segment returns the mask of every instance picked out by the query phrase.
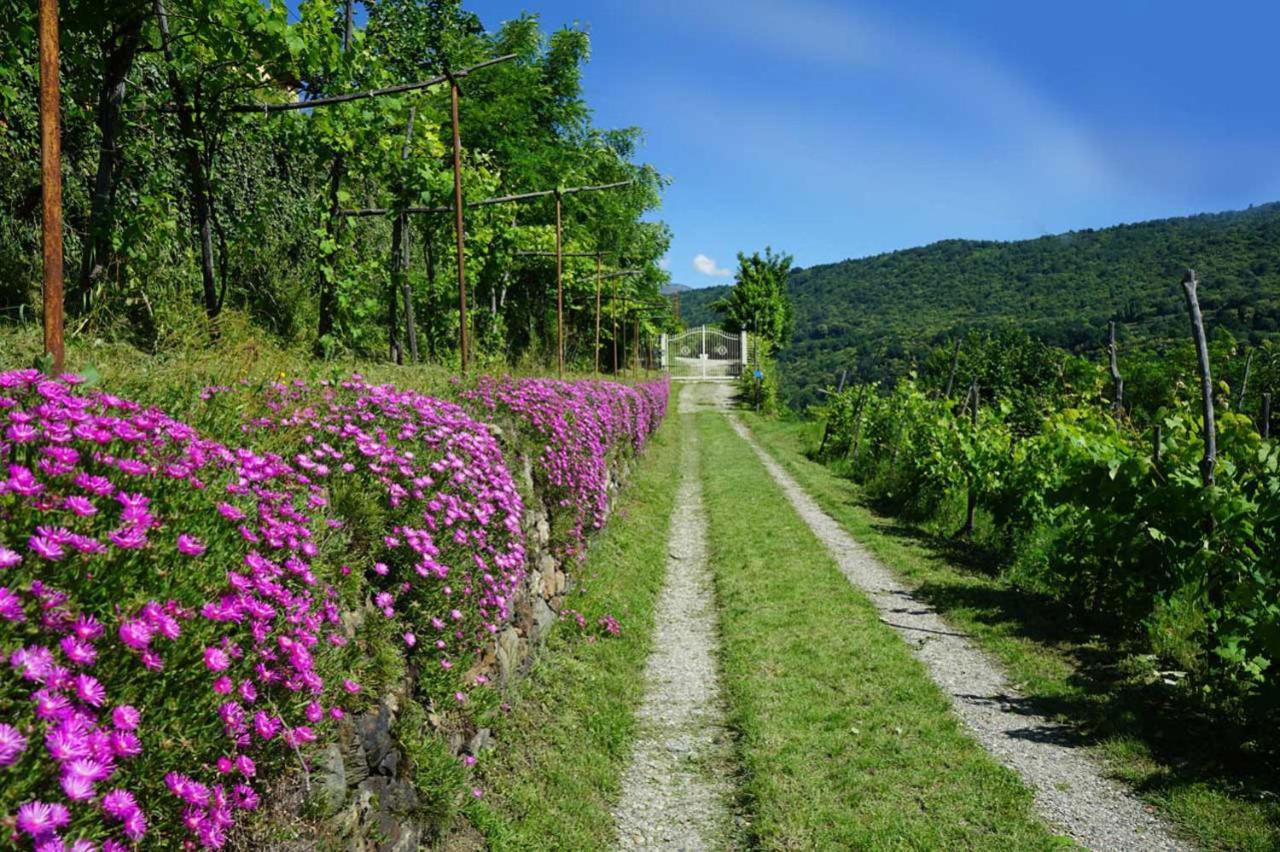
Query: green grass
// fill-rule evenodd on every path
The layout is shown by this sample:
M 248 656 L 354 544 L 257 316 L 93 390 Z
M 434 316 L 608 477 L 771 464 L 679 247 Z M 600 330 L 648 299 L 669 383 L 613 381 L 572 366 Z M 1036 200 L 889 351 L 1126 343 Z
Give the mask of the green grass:
M 723 677 L 731 724 L 740 735 L 743 810 L 750 814 L 753 844 L 769 849 L 888 848 L 988 848 L 1053 849 L 1071 845 L 1053 835 L 1033 813 L 1031 792 L 964 733 L 947 700 L 893 630 L 881 623 L 868 599 L 856 592 L 748 447 L 720 415 L 699 415 L 710 550 L 721 611 Z
M 528 678 L 518 685 L 508 713 L 494 721 L 499 747 L 482 758 L 480 777 L 486 797 L 468 807 L 466 815 L 491 849 L 568 850 L 606 849 L 613 845 L 615 828 L 611 812 L 620 790 L 620 779 L 631 752 L 635 711 L 643 697 L 645 665 L 651 645 L 654 606 L 664 578 L 669 521 L 680 471 L 679 421 L 673 414 L 652 439 L 615 514 L 605 531 L 592 543 L 586 565 L 577 575 L 587 578 L 585 591 L 571 593 L 567 605 L 582 612 L 591 626 L 604 614 L 614 614 L 621 624 L 621 635 L 588 643 L 572 620 L 562 620 L 555 625 Z
M 1238 738 L 1211 720 L 1184 713 L 1135 658 L 1108 639 L 1075 629 L 1063 610 L 1051 600 L 1022 589 L 974 561 L 974 554 L 946 537 L 878 515 L 863 503 L 856 486 L 806 455 L 819 441 L 821 426 L 811 422 L 781 421 L 747 416 L 754 434 L 816 501 L 852 535 L 921 591 L 922 596 L 1005 665 L 1014 683 L 1050 715 L 1079 725 L 1083 740 L 1096 746 L 1110 771 L 1159 808 L 1193 841 L 1209 849 L 1280 849 L 1280 805 L 1277 772 L 1246 738 Z

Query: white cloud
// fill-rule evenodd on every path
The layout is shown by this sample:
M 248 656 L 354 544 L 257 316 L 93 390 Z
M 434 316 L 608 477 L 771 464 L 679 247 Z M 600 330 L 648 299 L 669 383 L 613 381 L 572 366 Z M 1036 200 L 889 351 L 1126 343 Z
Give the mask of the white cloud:
M 670 257 L 663 257 L 658 261 L 658 265 L 661 270 L 666 271 L 670 271 L 672 265 Z
M 693 260 L 692 265 L 696 271 L 706 276 L 723 278 L 731 276 L 732 272 L 728 269 L 719 267 L 714 259 L 700 253 Z

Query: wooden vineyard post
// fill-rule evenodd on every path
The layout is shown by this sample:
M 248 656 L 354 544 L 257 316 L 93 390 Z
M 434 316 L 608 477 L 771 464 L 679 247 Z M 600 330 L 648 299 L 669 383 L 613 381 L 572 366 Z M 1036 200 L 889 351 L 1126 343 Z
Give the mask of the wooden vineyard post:
M 964 525 L 957 535 L 960 537 L 970 537 L 974 534 L 977 499 L 977 494 L 975 476 L 970 472 L 968 487 L 966 518 Z M 974 432 L 973 437 L 976 444 L 978 423 L 978 413 L 980 402 L 980 387 L 976 377 L 971 385 L 971 394 L 972 404 L 970 410 L 971 424 Z
M 1204 456 L 1200 465 L 1203 483 L 1206 488 L 1214 487 L 1217 455 L 1216 429 L 1211 368 L 1203 319 L 1197 295 L 1198 284 L 1194 270 L 1187 269 L 1182 285 L 1190 316 L 1198 356 L 1202 395 L 1204 426 Z
M 564 351 L 563 278 L 563 258 L 562 247 L 563 233 L 562 210 L 562 197 L 559 191 L 554 194 L 555 206 L 556 285 L 557 297 L 557 353 L 558 377 L 563 379 L 564 371 Z
M 860 389 L 859 398 L 854 417 L 854 433 L 851 440 L 849 454 L 851 465 L 856 466 L 859 454 L 862 425 L 862 421 L 866 403 L 868 390 L 865 384 Z
M 1272 398 L 1272 393 L 1264 393 L 1262 396 L 1262 411 L 1261 436 L 1265 439 L 1269 439 L 1270 435 L 1271 410 Z
M 1110 374 L 1113 382 L 1113 410 L 1117 417 L 1124 413 L 1123 399 L 1123 393 L 1124 383 L 1118 365 L 1118 354 L 1116 336 L 1116 322 L 1112 320 L 1109 324 L 1109 346 L 1108 344 Z
M 617 315 L 618 307 L 617 303 L 618 297 L 618 278 L 614 277 L 613 282 L 611 306 L 612 328 L 612 359 L 613 373 L 616 378 L 618 374 L 619 365 L 618 360 L 618 330 Z
M 62 373 L 65 362 L 64 341 L 62 203 L 59 56 L 59 21 L 57 0 L 40 0 L 38 17 L 39 43 L 39 122 L 42 180 L 43 325 L 45 354 L 51 357 L 54 374 Z
M 1163 461 L 1163 428 L 1161 424 L 1156 424 L 1154 428 L 1153 437 L 1153 451 L 1152 456 L 1155 467 L 1159 470 Z
M 957 335 L 953 351 L 951 364 L 944 393 L 944 398 L 950 399 L 952 395 L 954 387 L 954 382 L 959 363 L 962 342 L 962 338 Z
M 596 378 L 599 378 L 600 370 L 600 346 L 601 322 L 602 254 L 596 254 L 595 321 L 594 371 Z
M 1237 409 L 1243 411 L 1245 399 L 1251 372 L 1251 367 L 1254 354 L 1254 350 L 1250 350 L 1247 356 L 1243 376 L 1239 393 L 1237 399 Z
M 458 82 L 452 75 L 448 75 L 451 92 L 451 108 L 453 159 L 455 225 L 456 241 L 458 293 L 460 314 L 459 329 L 460 371 L 465 375 L 468 365 L 467 300 L 466 289 L 464 211 L 463 192 L 461 168 L 461 147 L 459 117 L 460 88 Z

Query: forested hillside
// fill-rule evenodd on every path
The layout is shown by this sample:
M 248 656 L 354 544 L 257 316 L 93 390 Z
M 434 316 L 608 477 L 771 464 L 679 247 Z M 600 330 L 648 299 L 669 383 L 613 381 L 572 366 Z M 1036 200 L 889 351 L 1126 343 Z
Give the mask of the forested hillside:
M 856 369 L 866 379 L 902 373 L 916 356 L 957 329 L 1013 323 L 1049 343 L 1080 352 L 1101 347 L 1109 319 L 1122 322 L 1121 338 L 1131 343 L 1186 334 L 1186 313 L 1178 283 L 1183 267 L 1193 266 L 1200 275 L 1206 319 L 1212 331 L 1227 330 L 1241 340 L 1262 340 L 1280 331 L 1280 203 L 1233 212 L 1154 221 L 1009 243 L 950 240 L 924 247 L 793 271 L 789 288 L 797 310 L 794 342 L 781 353 L 786 390 L 793 405 L 814 402 L 817 388 L 834 381 L 842 369 Z M 689 324 L 715 320 L 707 306 L 725 292 L 723 287 L 682 293 L 682 318 Z

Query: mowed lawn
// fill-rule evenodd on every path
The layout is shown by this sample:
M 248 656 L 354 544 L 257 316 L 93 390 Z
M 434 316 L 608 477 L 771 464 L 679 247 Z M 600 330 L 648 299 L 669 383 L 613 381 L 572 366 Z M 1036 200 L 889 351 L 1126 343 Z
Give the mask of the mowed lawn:
M 742 809 L 748 816 L 753 844 L 772 849 L 873 848 L 1059 849 L 1073 846 L 1042 823 L 1033 811 L 1031 793 L 1012 772 L 1000 766 L 966 735 L 943 695 L 892 629 L 881 623 L 871 603 L 854 590 L 746 444 L 719 414 L 698 417 L 710 545 L 722 630 L 723 681 L 732 725 L 739 734 Z

